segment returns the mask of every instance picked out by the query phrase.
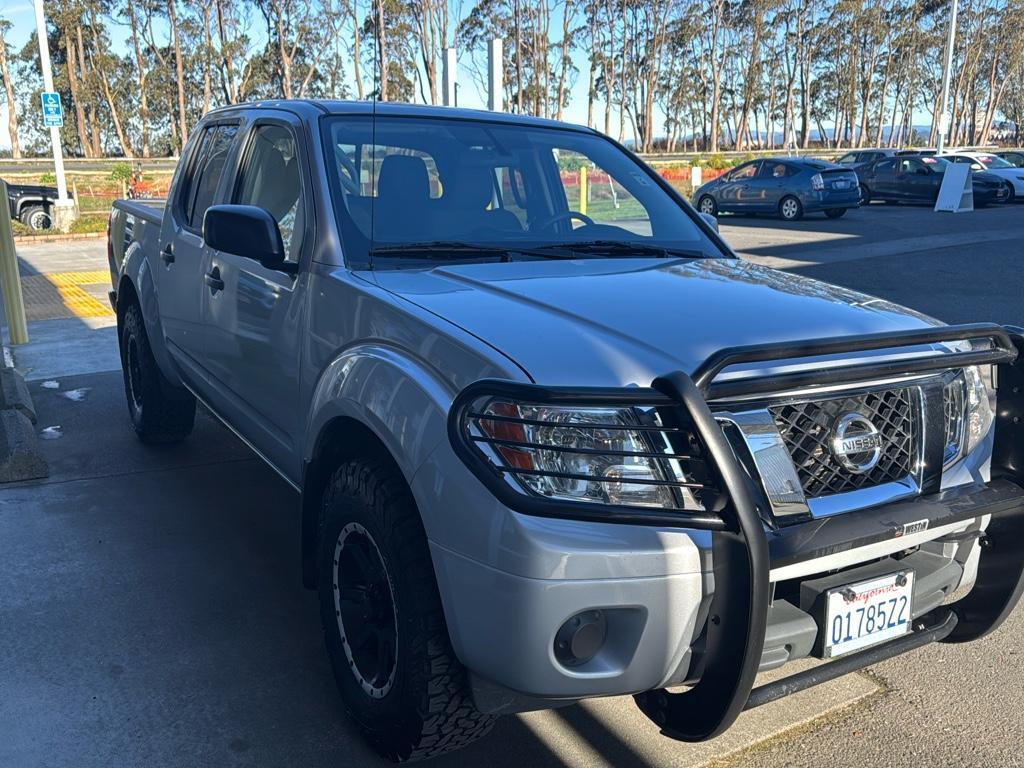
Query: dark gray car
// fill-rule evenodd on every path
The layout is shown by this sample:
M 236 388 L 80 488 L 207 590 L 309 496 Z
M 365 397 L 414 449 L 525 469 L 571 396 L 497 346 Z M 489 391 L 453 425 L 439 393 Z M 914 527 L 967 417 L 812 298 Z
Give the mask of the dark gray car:
M 846 167 L 815 159 L 786 157 L 754 160 L 741 164 L 724 175 L 699 187 L 694 196 L 694 203 L 703 214 L 717 215 L 721 212 L 740 213 L 773 213 L 788 221 L 800 220 L 805 213 L 822 212 L 829 218 L 840 218 L 848 208 L 856 208 L 859 204 L 858 182 L 856 173 Z

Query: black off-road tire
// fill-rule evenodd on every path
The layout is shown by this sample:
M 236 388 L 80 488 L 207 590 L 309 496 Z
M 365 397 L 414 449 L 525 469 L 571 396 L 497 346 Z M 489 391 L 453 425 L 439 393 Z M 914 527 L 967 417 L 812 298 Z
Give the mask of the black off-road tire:
M 424 529 L 408 487 L 397 470 L 376 461 L 350 461 L 338 467 L 327 484 L 322 505 L 319 544 L 319 590 L 323 630 L 336 681 L 347 710 L 372 746 L 384 757 L 397 762 L 421 760 L 464 747 L 489 732 L 496 717 L 479 712 L 471 697 L 467 673 L 452 650 Z M 352 604 L 342 610 L 342 601 L 356 601 L 376 626 L 374 636 L 379 643 L 381 635 L 394 629 L 394 655 L 381 670 L 381 653 L 362 657 L 378 659 L 374 675 L 368 679 L 345 638 L 364 633 L 359 626 L 368 622 L 352 618 Z M 380 557 L 371 572 L 383 588 L 360 585 L 345 569 L 345 549 L 352 535 L 362 538 L 364 553 Z M 359 588 L 376 596 L 372 603 L 380 608 L 380 594 L 391 595 L 383 610 L 372 610 L 365 593 L 357 600 L 352 596 Z
M 126 398 L 132 426 L 140 440 L 147 443 L 169 443 L 181 441 L 190 434 L 194 425 L 196 402 L 194 396 L 185 389 L 172 385 L 161 372 L 153 356 L 139 305 L 133 301 L 125 310 L 120 341 L 121 357 Z

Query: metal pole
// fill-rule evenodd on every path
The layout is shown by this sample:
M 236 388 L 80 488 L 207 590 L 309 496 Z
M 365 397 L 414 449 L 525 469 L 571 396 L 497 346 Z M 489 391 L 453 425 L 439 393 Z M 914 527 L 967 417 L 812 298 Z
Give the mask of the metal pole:
M 43 5 L 43 0 L 34 0 L 37 29 L 37 36 L 45 91 L 50 92 L 54 90 Z M 50 127 L 50 134 L 58 193 L 58 201 L 68 201 L 68 196 L 60 138 L 60 129 L 56 127 Z
M 442 87 L 443 105 L 448 106 L 456 106 L 456 90 L 457 60 L 455 48 L 445 48 L 442 63 Z
M 937 140 L 937 152 L 942 153 L 944 146 L 946 132 L 949 128 L 948 102 L 949 90 L 953 60 L 956 24 L 958 9 L 958 0 L 951 0 L 951 8 L 946 45 L 941 89 L 939 121 Z
M 503 111 L 503 41 L 499 37 L 489 41 L 488 48 L 488 109 L 492 111 Z
M 7 194 L 7 184 L 0 178 L 0 244 L 0 294 L 2 294 L 9 334 L 10 344 L 15 345 L 28 343 L 27 326 L 22 289 L 14 243 Z

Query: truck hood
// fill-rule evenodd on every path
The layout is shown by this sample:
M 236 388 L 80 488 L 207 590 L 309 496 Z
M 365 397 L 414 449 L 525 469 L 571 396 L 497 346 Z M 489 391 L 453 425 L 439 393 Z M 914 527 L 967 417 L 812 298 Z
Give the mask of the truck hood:
M 534 381 L 548 385 L 647 386 L 657 376 L 679 369 L 691 373 L 711 354 L 726 347 L 928 327 L 938 322 L 903 307 L 847 289 L 733 259 L 672 260 L 656 259 L 594 259 L 569 261 L 532 261 L 445 266 L 427 270 L 377 270 L 373 277 L 384 288 L 457 325 L 513 359 Z

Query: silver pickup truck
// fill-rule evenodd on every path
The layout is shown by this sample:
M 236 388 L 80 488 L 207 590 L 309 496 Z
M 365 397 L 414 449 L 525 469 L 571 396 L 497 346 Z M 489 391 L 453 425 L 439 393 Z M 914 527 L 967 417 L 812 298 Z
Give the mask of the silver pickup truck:
M 319 591 L 326 648 L 347 710 L 377 750 L 396 761 L 426 758 L 465 745 L 488 731 L 496 715 L 566 705 L 588 697 L 630 694 L 665 736 L 687 741 L 707 740 L 729 727 L 740 712 L 934 641 L 962 642 L 987 634 L 1014 608 L 1024 586 L 1024 338 L 1020 329 L 981 324 L 949 327 L 901 307 L 851 291 L 745 263 L 673 188 L 622 146 L 591 130 L 512 115 L 401 105 L 286 101 L 231 106 L 206 115 L 185 148 L 165 204 L 118 201 L 110 220 L 109 257 L 130 421 L 144 442 L 186 438 L 200 401 L 298 492 L 304 584 Z M 756 675 L 808 656 L 823 662 L 774 682 L 757 684 Z

